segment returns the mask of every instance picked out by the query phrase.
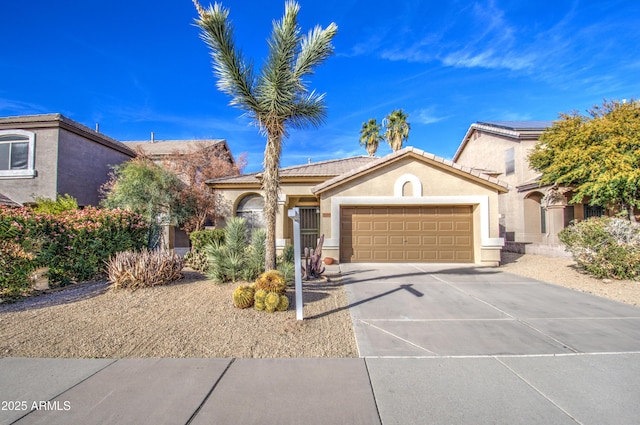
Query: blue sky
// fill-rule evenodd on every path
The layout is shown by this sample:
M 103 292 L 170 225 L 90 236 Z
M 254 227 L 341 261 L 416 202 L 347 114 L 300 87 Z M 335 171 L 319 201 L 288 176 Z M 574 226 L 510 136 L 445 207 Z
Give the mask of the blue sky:
M 292 132 L 284 147 L 281 165 L 285 166 L 367 153 L 358 143 L 360 126 L 370 118 L 381 119 L 395 108 L 408 112 L 411 131 L 408 144 L 450 159 L 471 123 L 478 121 L 513 120 L 552 120 L 561 112 L 584 111 L 605 99 L 640 98 L 640 1 L 524 1 L 520 0 L 458 1 L 301 0 L 300 22 L 303 31 L 335 21 L 340 30 L 334 41 L 336 54 L 318 68 L 309 86 L 327 95 L 328 117 L 322 128 Z M 207 48 L 192 21 L 197 15 L 190 0 L 155 2 L 144 0 L 57 0 L 3 1 L 0 8 L 3 23 L 0 27 L 0 116 L 60 113 L 92 128 L 98 123 L 102 132 L 118 140 L 146 140 L 154 130 L 156 139 L 225 138 L 234 154 L 248 153 L 248 172 L 260 170 L 265 140 L 239 110 L 228 106 L 229 99 L 216 89 Z M 266 55 L 272 20 L 281 18 L 285 0 L 227 0 L 222 3 L 230 8 L 238 45 L 259 67 Z M 391 152 L 387 146 L 381 146 L 378 156 Z

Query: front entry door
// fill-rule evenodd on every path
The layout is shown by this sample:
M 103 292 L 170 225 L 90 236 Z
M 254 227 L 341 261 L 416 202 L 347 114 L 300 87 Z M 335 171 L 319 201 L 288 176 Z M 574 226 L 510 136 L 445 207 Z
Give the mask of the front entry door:
M 301 250 L 304 254 L 304 248 L 315 249 L 317 245 L 317 240 L 319 236 L 319 209 L 316 207 L 299 207 L 300 217 L 301 239 Z

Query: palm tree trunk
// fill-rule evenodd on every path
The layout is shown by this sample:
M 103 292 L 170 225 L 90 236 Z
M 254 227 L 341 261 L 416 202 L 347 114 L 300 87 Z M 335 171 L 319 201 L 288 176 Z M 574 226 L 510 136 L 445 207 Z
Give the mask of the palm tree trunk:
M 276 268 L 276 222 L 278 203 L 279 173 L 279 167 L 281 150 L 282 134 L 275 132 L 268 132 L 267 138 L 267 142 L 264 155 L 264 170 L 262 182 L 265 198 L 264 212 L 266 224 L 266 232 L 267 236 L 266 241 L 265 270 L 272 270 Z

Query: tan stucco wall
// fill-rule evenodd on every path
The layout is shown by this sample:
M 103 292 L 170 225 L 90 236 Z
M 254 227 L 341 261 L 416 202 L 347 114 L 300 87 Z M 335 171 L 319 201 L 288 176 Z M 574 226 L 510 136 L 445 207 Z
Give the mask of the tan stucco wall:
M 345 200 L 363 205 L 371 204 L 375 202 L 386 205 L 402 204 L 407 205 L 419 205 L 423 204 L 442 205 L 453 203 L 464 205 L 473 205 L 473 211 L 475 250 L 475 262 L 483 264 L 498 264 L 501 244 L 497 239 L 499 235 L 498 216 L 498 194 L 496 189 L 442 167 L 410 157 L 405 157 L 380 169 L 372 171 L 319 194 L 320 202 L 320 233 L 325 235 L 324 255 L 335 259 L 339 258 L 339 246 L 338 231 L 334 228 L 339 222 L 339 202 Z M 313 198 L 312 188 L 318 183 L 308 184 L 297 183 L 291 185 L 282 183 L 276 230 L 279 247 L 291 241 L 291 222 L 286 212 L 295 206 L 299 197 Z M 250 193 L 263 194 L 259 188 L 220 189 L 219 214 L 228 217 L 234 215 L 240 199 Z M 404 181 L 411 181 L 411 195 L 416 184 L 422 187 L 417 196 L 402 196 Z
M 495 177 L 513 187 L 509 192 L 500 195 L 499 202 L 500 221 L 509 237 L 521 242 L 540 242 L 542 234 L 532 234 L 531 227 L 527 230 L 524 211 L 524 199 L 527 193 L 519 193 L 516 187 L 534 179 L 539 174 L 529 167 L 527 158 L 531 150 L 535 146 L 536 140 L 517 140 L 476 130 L 455 163 L 464 166 L 482 168 L 501 173 Z M 505 175 L 505 153 L 509 148 L 514 148 L 515 166 L 515 172 Z
M 345 198 L 353 205 L 359 204 L 366 205 L 372 202 L 366 197 L 379 197 L 375 200 L 382 205 L 402 204 L 407 205 L 460 203 L 474 206 L 473 211 L 475 251 L 475 263 L 499 263 L 499 247 L 496 254 L 495 249 L 483 247 L 482 232 L 483 225 L 480 206 L 476 203 L 478 197 L 486 198 L 489 212 L 488 223 L 488 238 L 498 238 L 498 195 L 496 190 L 444 168 L 411 158 L 404 158 L 383 168 L 373 171 L 325 192 L 321 194 L 321 231 L 327 237 L 325 251 L 334 258 L 339 258 L 339 235 L 335 228 L 340 221 L 333 216 L 340 211 L 334 204 L 336 199 Z M 401 182 L 414 177 L 420 182 L 421 190 L 418 197 L 403 195 Z M 397 192 L 398 185 L 401 189 Z

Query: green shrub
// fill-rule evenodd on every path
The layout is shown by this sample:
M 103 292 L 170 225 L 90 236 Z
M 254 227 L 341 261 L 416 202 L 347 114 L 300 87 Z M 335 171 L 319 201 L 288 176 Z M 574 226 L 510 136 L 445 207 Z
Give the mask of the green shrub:
M 259 275 L 265 271 L 266 241 L 266 231 L 263 229 L 255 229 L 252 234 L 250 245 L 245 249 L 246 259 L 246 266 L 243 274 L 243 278 L 248 281 L 254 281 Z
M 179 256 L 172 252 L 168 251 L 150 251 L 145 249 L 139 252 L 128 251 L 116 253 L 109 261 L 107 265 L 108 278 L 113 284 L 115 289 L 126 288 L 134 289 L 144 287 L 152 287 L 158 285 L 167 284 L 180 278 L 183 265 L 183 261 Z
M 559 234 L 559 239 L 565 244 L 566 248 L 572 255 L 577 264 L 593 275 L 600 278 L 635 279 L 640 275 L 640 225 L 620 218 L 601 217 L 588 219 L 565 228 Z
M 205 229 L 202 230 L 191 232 L 189 236 L 191 241 L 192 247 L 192 251 L 198 252 L 202 252 L 205 246 L 210 245 L 214 243 L 224 243 L 225 233 L 223 229 Z
M 230 281 L 234 282 L 240 279 L 253 276 L 260 267 L 257 263 L 257 258 L 264 248 L 261 247 L 262 241 L 267 236 L 262 232 L 253 232 L 257 234 L 252 239 L 252 246 L 247 243 L 248 231 L 245 218 L 235 217 L 227 220 L 227 226 L 224 230 L 224 241 L 215 241 L 211 244 L 205 246 L 204 251 L 207 255 L 209 266 L 207 276 L 218 283 Z M 262 254 L 262 263 L 264 263 L 264 254 Z
M 289 263 L 293 264 L 295 259 L 294 249 L 293 245 L 286 245 L 283 249 L 282 253 L 278 256 L 278 263 Z
M 188 251 L 184 258 L 185 265 L 192 269 L 203 273 L 207 273 L 209 269 L 209 261 L 206 253 L 197 251 Z
M 74 281 L 82 281 L 92 279 L 104 273 L 106 261 L 118 251 L 139 250 L 147 245 L 149 226 L 141 216 L 124 210 L 104 210 L 88 207 L 82 210 L 71 210 L 63 211 L 55 215 L 38 213 L 28 208 L 16 208 L 12 209 L 0 207 L 0 221 L 9 221 L 21 231 L 14 241 L 22 245 L 29 252 L 35 252 L 35 265 L 49 267 L 47 275 L 52 285 L 64 285 Z
M 22 245 L 12 241 L 0 239 L 0 298 L 10 298 L 28 293 L 32 285 L 29 277 L 36 268 L 35 255 L 25 251 Z
M 276 268 L 282 274 L 287 285 L 289 285 L 293 283 L 295 279 L 295 264 L 288 262 L 283 262 L 278 264 Z
M 35 198 L 36 205 L 34 208 L 35 212 L 43 214 L 52 214 L 54 215 L 59 214 L 65 211 L 69 211 L 78 210 L 79 208 L 77 200 L 68 194 L 62 195 L 58 194 L 55 200 L 39 197 Z

